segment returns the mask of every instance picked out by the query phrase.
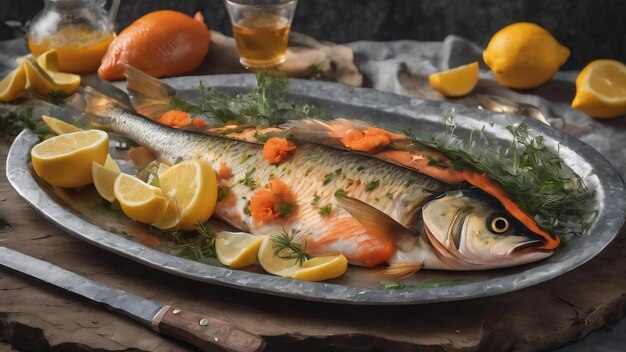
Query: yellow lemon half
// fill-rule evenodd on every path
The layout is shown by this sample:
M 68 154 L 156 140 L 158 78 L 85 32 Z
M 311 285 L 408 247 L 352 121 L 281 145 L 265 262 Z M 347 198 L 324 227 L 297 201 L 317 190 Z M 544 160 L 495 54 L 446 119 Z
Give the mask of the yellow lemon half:
M 120 174 L 120 171 L 110 169 L 106 167 L 95 162 L 92 162 L 92 174 L 94 182 L 94 185 L 100 196 L 110 202 L 113 202 L 115 199 L 114 188 L 114 184 L 117 178 Z
M 261 244 L 265 236 L 256 236 L 248 233 L 240 232 L 231 232 L 223 231 L 216 234 L 215 245 L 217 257 L 221 263 L 232 268 L 240 268 L 248 266 L 252 264 L 256 261 Z
M 83 129 L 71 124 L 65 122 L 59 119 L 46 115 L 42 115 L 42 119 L 49 129 L 58 135 L 80 131 L 83 131 Z M 121 170 L 117 164 L 111 156 L 107 155 L 104 167 L 120 174 Z
M 35 145 L 31 151 L 32 162 L 36 173 L 47 182 L 55 186 L 69 188 L 84 186 L 93 182 L 92 173 L 92 162 L 100 164 L 105 162 L 108 153 L 109 139 L 107 133 L 97 130 L 86 130 L 56 136 Z
M 467 65 L 460 66 L 452 69 L 436 73 L 429 75 L 429 82 L 433 88 L 446 97 L 459 97 L 469 94 L 477 84 L 479 76 L 479 66 L 478 62 L 474 62 Z
M 324 281 L 342 276 L 347 270 L 348 262 L 345 256 L 341 254 L 340 255 L 319 257 L 312 258 L 306 261 L 301 268 L 292 274 L 291 277 L 302 280 L 309 281 Z
M 263 269 L 270 274 L 285 277 L 289 277 L 301 268 L 301 267 L 296 259 L 286 259 L 282 258 L 278 255 L 274 255 L 273 241 L 271 239 L 272 236 L 265 236 L 262 241 L 258 253 L 258 260 Z M 286 249 L 282 250 L 286 252 Z
M 576 95 L 572 103 L 572 108 L 578 110 L 582 111 L 593 117 L 600 118 L 611 118 L 626 114 L 626 65 L 616 60 L 595 60 L 588 64 L 581 72 L 576 80 Z
M 164 172 L 159 176 L 160 186 L 167 198 L 170 199 L 175 198 L 180 209 L 180 217 L 179 228 L 186 230 L 193 230 L 196 224 L 205 222 L 212 214 L 214 210 L 217 198 L 217 184 L 215 172 L 211 166 L 205 161 L 195 159 L 182 162 L 173 166 Z
M 505 27 L 498 31 L 491 39 L 483 53 L 483 59 L 493 72 L 498 82 L 507 87 L 523 89 L 536 87 L 550 80 L 567 60 L 570 54 L 569 49 L 560 44 L 547 30 L 533 23 L 519 22 Z
M 149 185 L 137 178 L 126 174 L 120 174 L 115 181 L 114 186 L 114 193 L 115 197 L 119 202 L 124 213 L 133 220 L 149 224 L 154 223 L 160 220 L 165 212 L 168 203 L 160 188 Z
M 25 91 L 27 81 L 27 77 L 26 72 L 23 65 L 19 65 L 18 68 L 13 71 L 0 82 L 0 101 L 4 102 L 8 102 L 14 100 L 22 95 Z

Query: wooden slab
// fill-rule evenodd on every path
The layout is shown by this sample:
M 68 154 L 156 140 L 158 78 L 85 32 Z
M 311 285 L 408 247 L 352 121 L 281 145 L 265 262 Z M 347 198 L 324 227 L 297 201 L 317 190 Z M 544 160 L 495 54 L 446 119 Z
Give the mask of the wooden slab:
M 600 255 L 579 269 L 543 284 L 509 294 L 476 300 L 416 306 L 374 307 L 352 306 L 313 303 L 249 293 L 192 281 L 156 271 L 87 244 L 64 233 L 38 214 L 13 191 L 5 177 L 6 150 L 0 157 L 0 244 L 55 264 L 110 286 L 152 299 L 204 313 L 239 324 L 266 337 L 269 351 L 481 351 L 485 350 L 530 351 L 556 347 L 580 338 L 609 321 L 623 316 L 626 296 L 626 238 L 623 234 Z M 94 350 L 185 351 L 191 348 L 164 338 L 123 317 L 38 282 L 23 277 L 4 269 L 0 269 L 0 340 L 22 351 L 75 350 Z M 9 345 L 0 343 L 0 350 L 11 350 Z

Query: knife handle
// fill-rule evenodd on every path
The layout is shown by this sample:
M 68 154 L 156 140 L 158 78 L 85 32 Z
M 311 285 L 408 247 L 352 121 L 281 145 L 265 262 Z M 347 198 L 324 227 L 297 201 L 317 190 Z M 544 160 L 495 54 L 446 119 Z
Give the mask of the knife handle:
M 265 343 L 262 337 L 242 329 L 232 324 L 225 321 L 186 311 L 168 306 L 165 306 L 155 317 L 153 321 L 153 329 L 162 334 L 167 335 L 194 345 L 203 351 L 255 352 L 262 351 L 265 347 Z

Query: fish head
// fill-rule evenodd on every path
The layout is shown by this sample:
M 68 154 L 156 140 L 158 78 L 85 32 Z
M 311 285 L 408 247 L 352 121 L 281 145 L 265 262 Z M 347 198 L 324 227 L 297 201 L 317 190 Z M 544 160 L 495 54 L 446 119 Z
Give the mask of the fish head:
M 529 230 L 504 210 L 500 203 L 483 192 L 476 189 L 465 189 L 448 192 L 426 204 L 422 211 L 422 218 L 424 231 L 439 258 L 450 266 L 458 270 L 492 269 L 513 266 L 538 261 L 551 255 L 554 251 L 541 248 L 546 239 Z

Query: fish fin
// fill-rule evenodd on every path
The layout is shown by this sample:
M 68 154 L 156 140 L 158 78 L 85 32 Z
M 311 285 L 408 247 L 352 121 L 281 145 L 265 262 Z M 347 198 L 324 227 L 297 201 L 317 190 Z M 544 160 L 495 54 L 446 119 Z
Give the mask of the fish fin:
M 89 86 L 84 89 L 84 94 L 86 102 L 85 112 L 93 124 L 103 127 L 110 125 L 110 118 L 112 108 L 117 108 L 132 111 L 132 108 L 100 92 Z
M 406 277 L 420 270 L 423 266 L 423 262 L 414 262 L 410 263 L 392 264 L 386 268 L 373 270 L 367 274 L 378 279 L 397 279 L 401 278 Z
M 153 120 L 158 118 L 171 109 L 169 105 L 171 97 L 175 95 L 177 91 L 170 86 L 134 67 L 129 65 L 125 65 L 125 75 L 127 79 L 127 86 L 131 102 L 134 109 L 140 114 Z
M 415 243 L 416 234 L 383 212 L 372 206 L 357 199 L 344 195 L 335 195 L 339 205 L 345 210 L 354 218 L 372 235 L 391 238 L 394 243 L 402 250 L 409 250 L 414 247 Z

